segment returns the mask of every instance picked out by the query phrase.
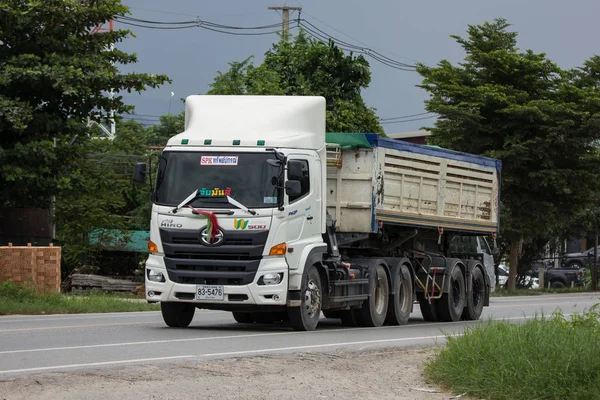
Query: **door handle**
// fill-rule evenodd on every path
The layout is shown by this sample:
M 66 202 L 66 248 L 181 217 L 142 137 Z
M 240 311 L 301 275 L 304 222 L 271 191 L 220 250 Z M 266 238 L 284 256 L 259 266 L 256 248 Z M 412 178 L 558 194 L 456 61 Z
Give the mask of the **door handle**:
M 307 216 L 307 220 L 312 220 L 313 218 L 313 216 L 309 216 L 311 215 Z

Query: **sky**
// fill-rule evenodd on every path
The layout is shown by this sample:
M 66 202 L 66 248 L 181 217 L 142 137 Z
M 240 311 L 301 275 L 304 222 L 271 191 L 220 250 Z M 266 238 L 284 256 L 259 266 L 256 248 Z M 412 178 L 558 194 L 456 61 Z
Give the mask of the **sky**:
M 156 21 L 183 21 L 199 19 L 231 26 L 257 26 L 281 23 L 281 15 L 267 7 L 287 5 L 302 8 L 302 17 L 330 35 L 351 43 L 373 49 L 393 59 L 410 64 L 417 61 L 433 66 L 443 59 L 456 63 L 463 59 L 465 53 L 449 35 L 464 36 L 468 25 L 476 25 L 502 16 L 512 24 L 511 29 L 519 33 L 519 48 L 545 53 L 563 68 L 577 67 L 594 54 L 600 54 L 598 40 L 600 29 L 597 19 L 600 14 L 600 2 L 596 0 L 440 0 L 418 1 L 390 0 L 221 0 L 217 1 L 177 0 L 123 0 L 135 18 Z M 264 54 L 279 37 L 275 34 L 262 36 L 236 36 L 195 28 L 180 30 L 159 30 L 123 25 L 117 22 L 115 27 L 131 29 L 136 36 L 117 45 L 120 50 L 137 54 L 139 63 L 120 67 L 123 72 L 143 72 L 169 75 L 173 83 L 137 94 L 125 94 L 125 101 L 135 106 L 138 121 L 147 124 L 156 123 L 156 116 L 184 111 L 181 99 L 189 95 L 206 93 L 218 71 L 227 72 L 229 62 L 243 60 L 253 54 L 256 64 L 261 63 Z M 427 93 L 416 86 L 422 81 L 416 72 L 394 69 L 368 58 L 371 66 L 372 82 L 362 94 L 368 105 L 375 108 L 379 118 L 390 118 L 423 113 Z M 434 118 L 384 125 L 386 133 L 410 132 L 432 125 Z

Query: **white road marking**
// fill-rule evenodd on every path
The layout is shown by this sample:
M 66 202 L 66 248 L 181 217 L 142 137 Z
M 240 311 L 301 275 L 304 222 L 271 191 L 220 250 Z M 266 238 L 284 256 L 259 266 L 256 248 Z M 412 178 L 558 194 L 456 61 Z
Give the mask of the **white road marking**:
M 17 316 L 13 315 L 9 316 L 0 316 L 0 323 L 17 322 L 41 322 L 65 320 L 92 319 L 97 318 L 130 318 L 133 316 L 151 316 L 160 318 L 160 311 L 146 311 L 144 312 L 131 312 L 109 313 L 99 313 L 80 315 L 82 314 L 57 314 L 42 316 Z M 201 315 L 226 313 L 228 312 L 222 311 L 196 310 L 196 315 Z
M 462 321 L 442 323 L 438 322 L 411 325 L 393 326 L 384 326 L 376 328 L 353 328 L 325 330 L 306 332 L 276 332 L 249 334 L 235 335 L 217 336 L 194 338 L 172 339 L 146 341 L 126 342 L 75 346 L 70 346 L 46 348 L 27 349 L 0 351 L 0 355 L 5 354 L 13 354 L 52 351 L 79 350 L 85 349 L 115 347 L 126 346 L 163 344 L 187 342 L 198 342 L 212 340 L 240 339 L 258 337 L 298 335 L 332 333 L 336 333 L 354 331 L 362 331 L 364 332 L 387 329 L 402 329 L 419 328 L 429 326 L 439 326 L 441 327 L 451 325 L 485 323 L 489 319 L 483 319 L 476 321 Z M 534 317 L 532 316 L 522 316 L 518 317 L 512 317 L 493 319 L 490 321 L 515 320 L 522 320 Z M 573 314 L 563 314 L 569 316 Z
M 231 352 L 205 354 L 198 356 L 204 358 L 251 354 L 276 352 L 279 351 L 285 351 L 302 350 L 316 348 L 335 347 L 360 345 L 375 344 L 404 341 L 419 341 L 433 339 L 443 339 L 449 336 L 457 336 L 462 334 L 452 334 L 450 335 L 441 335 L 425 336 L 401 338 L 372 340 L 348 342 L 342 342 L 326 344 L 320 344 L 310 345 L 263 349 L 251 350 L 246 350 Z
M 25 372 L 36 372 L 52 370 L 87 367 L 99 366 L 114 365 L 130 363 L 145 362 L 159 361 L 179 359 L 188 358 L 192 358 L 195 356 L 189 355 L 183 356 L 177 356 L 167 357 L 153 358 L 137 359 L 127 360 L 113 361 L 90 363 L 75 364 L 41 367 L 30 368 L 9 370 L 0 371 L 0 374 L 22 373 Z
M 388 339 L 336 343 L 326 344 L 320 344 L 301 346 L 297 346 L 240 351 L 207 354 L 203 354 L 196 356 L 190 355 L 154 358 L 137 359 L 127 360 L 87 363 L 40 367 L 0 371 L 0 374 L 6 374 L 30 372 L 36 372 L 63 369 L 89 367 L 124 364 L 127 363 L 138 363 L 189 358 L 204 358 L 251 354 L 266 353 L 281 351 L 285 351 L 304 350 L 314 348 L 337 347 L 359 345 L 375 344 L 404 341 L 420 341 L 434 339 L 443 339 L 447 336 L 437 335 L 432 336 L 424 336 Z

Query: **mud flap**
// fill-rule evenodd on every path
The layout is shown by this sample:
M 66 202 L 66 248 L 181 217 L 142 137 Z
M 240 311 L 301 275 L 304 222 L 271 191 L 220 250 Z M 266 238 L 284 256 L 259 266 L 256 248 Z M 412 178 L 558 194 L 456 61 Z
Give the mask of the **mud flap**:
M 288 291 L 288 299 L 287 304 L 286 302 L 287 307 L 300 307 L 301 305 L 301 291 L 297 290 L 292 290 Z

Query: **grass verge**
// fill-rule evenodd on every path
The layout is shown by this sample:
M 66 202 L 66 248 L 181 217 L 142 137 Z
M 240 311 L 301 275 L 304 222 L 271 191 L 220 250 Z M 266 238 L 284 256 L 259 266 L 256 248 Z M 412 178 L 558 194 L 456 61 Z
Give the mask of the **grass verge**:
M 160 309 L 158 305 L 139 302 L 133 302 L 110 295 L 100 294 L 93 294 L 82 296 L 72 296 L 61 294 L 39 294 L 32 288 L 16 285 L 11 282 L 1 282 L 0 287 L 0 315 L 21 314 L 33 315 L 46 314 L 100 313 L 115 312 L 156 311 Z
M 549 317 L 541 316 L 518 325 L 505 322 L 487 322 L 467 330 L 463 336 L 448 337 L 447 346 L 440 350 L 436 358 L 427 364 L 425 371 L 429 379 L 458 393 L 466 393 L 477 398 L 494 399 L 587 399 L 600 398 L 600 309 L 600 303 L 583 313 L 573 315 L 568 319 L 558 312 Z

